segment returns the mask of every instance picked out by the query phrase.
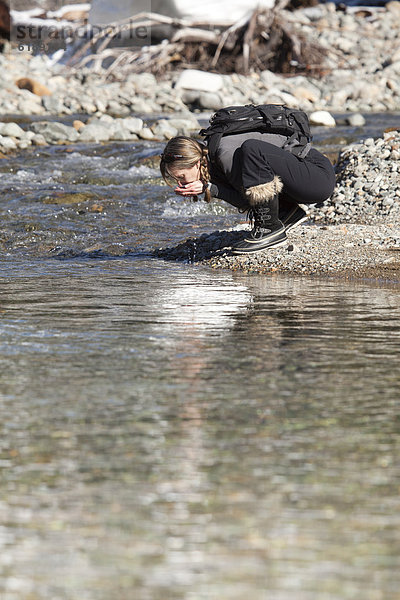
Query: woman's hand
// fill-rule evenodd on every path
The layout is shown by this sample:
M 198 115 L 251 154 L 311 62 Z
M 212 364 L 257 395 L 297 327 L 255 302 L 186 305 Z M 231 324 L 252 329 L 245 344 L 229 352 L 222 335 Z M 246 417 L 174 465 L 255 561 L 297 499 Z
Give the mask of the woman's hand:
M 190 183 L 184 184 L 179 184 L 174 190 L 176 194 L 183 196 L 191 196 L 201 194 L 204 190 L 203 181 L 197 180 Z

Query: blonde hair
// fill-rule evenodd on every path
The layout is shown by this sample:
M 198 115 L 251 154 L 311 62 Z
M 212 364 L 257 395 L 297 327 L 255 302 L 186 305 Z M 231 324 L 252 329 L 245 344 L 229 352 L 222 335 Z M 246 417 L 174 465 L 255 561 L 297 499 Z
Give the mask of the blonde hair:
M 161 174 L 165 182 L 172 187 L 172 185 L 169 180 L 170 174 L 167 168 L 178 168 L 182 169 L 191 168 L 200 161 L 200 180 L 202 181 L 205 192 L 204 201 L 211 202 L 211 195 L 207 186 L 210 180 L 207 156 L 209 151 L 197 141 L 187 136 L 178 136 L 169 140 L 161 156 L 160 167 Z M 193 196 L 194 201 L 198 200 L 197 196 Z

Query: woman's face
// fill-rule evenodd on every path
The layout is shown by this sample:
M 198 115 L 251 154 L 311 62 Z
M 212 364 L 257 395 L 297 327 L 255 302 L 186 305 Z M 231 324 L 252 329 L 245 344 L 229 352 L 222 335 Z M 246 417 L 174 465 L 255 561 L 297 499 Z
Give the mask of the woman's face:
M 200 161 L 198 161 L 193 167 L 187 168 L 171 167 L 167 169 L 172 178 L 176 180 L 180 185 L 185 185 L 191 183 L 200 179 Z

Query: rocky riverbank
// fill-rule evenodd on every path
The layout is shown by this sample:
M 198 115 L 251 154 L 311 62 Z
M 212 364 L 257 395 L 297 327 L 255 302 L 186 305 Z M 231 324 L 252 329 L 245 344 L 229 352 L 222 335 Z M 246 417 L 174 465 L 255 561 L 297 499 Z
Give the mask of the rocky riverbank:
M 332 3 L 321 4 L 314 7 L 282 12 L 282 18 L 300 37 L 319 44 L 326 52 L 324 69 L 321 77 L 313 78 L 305 75 L 291 76 L 275 74 L 270 71 L 256 72 L 249 75 L 220 75 L 216 73 L 190 73 L 179 71 L 169 73 L 158 79 L 150 73 L 129 74 L 120 81 L 107 78 L 105 68 L 89 66 L 76 71 L 44 55 L 31 56 L 29 52 L 13 49 L 10 54 L 0 55 L 2 78 L 0 85 L 0 114 L 58 115 L 85 114 L 100 116 L 104 114 L 119 118 L 137 114 L 180 113 L 195 109 L 214 110 L 223 105 L 274 102 L 301 108 L 309 112 L 320 110 L 336 112 L 375 112 L 400 110 L 400 44 L 398 34 L 400 23 L 400 1 L 392 0 L 383 7 L 362 8 L 350 7 L 344 9 Z M 41 85 L 18 87 L 15 82 L 29 77 Z
M 106 114 L 90 117 L 86 122 L 76 119 L 71 126 L 58 121 L 39 121 L 30 123 L 29 128 L 24 130 L 17 122 L 0 122 L 0 156 L 10 152 L 24 149 L 30 146 L 43 146 L 53 144 L 88 143 L 99 143 L 117 141 L 164 140 L 179 134 L 188 135 L 199 130 L 200 126 L 193 114 L 187 112 L 181 115 L 177 114 L 171 119 L 159 119 L 148 125 L 143 119 L 136 117 L 114 118 Z
M 276 74 L 270 71 L 256 72 L 249 75 L 225 75 L 188 70 L 170 73 L 158 79 L 151 73 L 130 74 L 117 81 L 108 80 L 105 69 L 90 67 L 74 70 L 44 54 L 33 56 L 27 51 L 14 50 L 0 56 L 1 79 L 0 84 L 0 140 L 0 150 L 3 154 L 37 144 L 141 140 L 164 140 L 178 133 L 191 134 L 200 129 L 195 110 L 212 111 L 224 105 L 267 102 L 281 103 L 307 111 L 313 124 L 335 126 L 335 121 L 328 112 L 374 112 L 400 111 L 400 44 L 397 33 L 400 25 L 400 2 L 391 0 L 383 7 L 360 9 L 348 7 L 344 10 L 331 3 L 281 13 L 287 22 L 302 36 L 326 49 L 325 74 L 317 79 L 301 75 L 295 77 Z M 86 115 L 70 126 L 60 123 L 37 122 L 27 131 L 16 123 L 4 125 L 8 115 L 55 117 L 59 120 L 68 115 Z M 350 119 L 358 118 L 353 126 L 362 125 L 362 117 L 348 114 Z M 155 124 L 154 115 L 164 116 Z
M 252 254 L 248 256 L 234 256 L 231 251 L 232 245 L 240 239 L 248 225 L 237 226 L 234 230 L 218 231 L 187 240 L 176 247 L 157 250 L 154 255 L 167 260 L 179 260 L 206 265 L 216 269 L 225 269 L 250 273 L 289 273 L 299 275 L 315 275 L 334 276 L 343 278 L 362 277 L 400 282 L 400 231 L 395 225 L 361 225 L 357 224 L 339 225 L 313 225 L 306 223 L 288 233 L 288 241 L 286 246 Z

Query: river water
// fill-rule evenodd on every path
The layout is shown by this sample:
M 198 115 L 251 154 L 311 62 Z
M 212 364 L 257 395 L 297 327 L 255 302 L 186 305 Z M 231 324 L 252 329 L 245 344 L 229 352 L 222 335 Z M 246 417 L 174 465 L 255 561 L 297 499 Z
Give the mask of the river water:
M 249 275 L 208 269 L 199 265 L 165 262 L 151 256 L 151 250 L 242 220 L 228 207 L 179 201 L 160 181 L 152 159 L 162 146 L 147 143 L 57 147 L 26 151 L 18 157 L 1 160 L 0 289 L 0 597 L 5 600 L 293 600 L 400 600 L 400 440 L 398 359 L 400 348 L 400 295 L 397 285 L 327 279 Z M 330 139 L 318 130 L 315 138 L 329 150 L 340 144 L 340 130 Z

